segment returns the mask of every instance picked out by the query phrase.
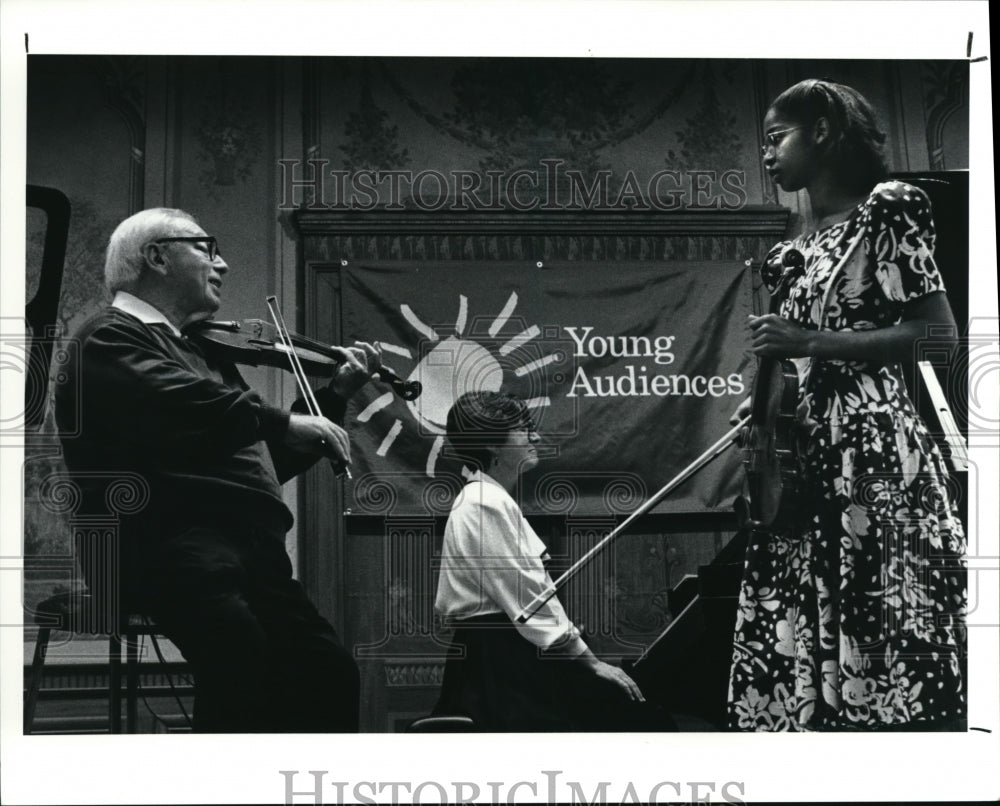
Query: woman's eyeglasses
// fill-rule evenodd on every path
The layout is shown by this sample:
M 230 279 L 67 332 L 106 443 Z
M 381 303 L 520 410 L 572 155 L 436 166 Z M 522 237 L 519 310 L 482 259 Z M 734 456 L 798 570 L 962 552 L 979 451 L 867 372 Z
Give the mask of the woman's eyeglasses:
M 191 236 L 159 238 L 151 242 L 158 244 L 172 242 L 195 243 L 204 243 L 206 246 L 206 252 L 210 261 L 214 260 L 220 253 L 215 236 Z
M 794 131 L 804 128 L 803 126 L 797 126 L 782 130 L 770 132 L 765 135 L 766 144 L 760 147 L 762 156 L 766 156 L 769 150 L 776 149 L 787 134 Z

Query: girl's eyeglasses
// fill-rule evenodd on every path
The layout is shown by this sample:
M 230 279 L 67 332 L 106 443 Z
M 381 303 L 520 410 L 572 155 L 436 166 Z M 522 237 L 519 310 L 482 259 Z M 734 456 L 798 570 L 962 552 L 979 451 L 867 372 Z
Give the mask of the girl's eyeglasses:
M 781 130 L 767 133 L 765 136 L 766 144 L 761 147 L 762 156 L 766 156 L 769 151 L 778 147 L 786 134 L 804 128 L 802 125 Z

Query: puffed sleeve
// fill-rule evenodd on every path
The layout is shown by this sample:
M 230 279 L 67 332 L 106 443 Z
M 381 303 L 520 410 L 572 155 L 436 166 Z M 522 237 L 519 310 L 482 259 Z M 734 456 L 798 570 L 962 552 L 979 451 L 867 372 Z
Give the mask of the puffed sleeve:
M 944 284 L 934 258 L 935 230 L 929 199 L 922 190 L 902 182 L 894 181 L 882 183 L 875 188 L 870 197 L 870 225 L 868 229 L 866 248 L 873 259 L 875 278 L 886 298 L 894 302 L 905 303 L 935 292 L 944 291 Z

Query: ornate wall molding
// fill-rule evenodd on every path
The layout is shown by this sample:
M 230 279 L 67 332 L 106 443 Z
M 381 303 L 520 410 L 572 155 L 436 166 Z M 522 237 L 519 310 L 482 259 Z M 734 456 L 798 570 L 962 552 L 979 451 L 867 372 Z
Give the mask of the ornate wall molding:
M 946 170 L 944 134 L 945 127 L 954 114 L 967 104 L 969 85 L 969 62 L 960 61 L 949 64 L 943 69 L 941 63 L 930 63 L 924 69 L 925 103 L 927 114 L 926 135 L 930 170 Z
M 435 113 L 399 82 L 387 60 L 370 60 L 381 80 L 411 112 L 438 132 L 484 153 L 484 164 L 499 165 L 531 163 L 540 157 L 560 157 L 583 163 L 601 150 L 618 145 L 638 135 L 666 114 L 689 89 L 703 82 L 706 73 L 711 70 L 711 60 L 675 60 L 669 88 L 642 110 L 633 110 L 626 99 L 631 86 L 597 61 L 542 60 L 534 63 L 507 59 L 457 64 L 450 83 L 457 102 L 451 111 Z M 581 127 L 581 114 L 588 119 L 582 131 L 570 125 L 560 132 L 546 125 L 548 118 L 572 120 Z M 546 116 L 540 116 L 528 87 L 547 96 Z
M 412 260 L 711 260 L 759 257 L 785 235 L 790 212 L 785 208 L 760 206 L 731 210 L 681 210 L 669 213 L 544 211 L 525 213 L 499 212 L 358 212 L 298 210 L 295 216 L 307 263 L 345 259 Z
M 145 117 L 145 94 L 144 90 L 146 63 L 145 58 L 136 56 L 109 57 L 101 61 L 99 69 L 106 105 L 121 116 L 129 136 L 130 156 L 129 163 L 129 214 L 135 213 L 144 208 L 145 184 L 146 122 Z
M 556 211 L 506 212 L 467 211 L 461 212 L 376 211 L 298 210 L 294 217 L 303 236 L 328 235 L 342 230 L 360 234 L 428 234 L 475 233 L 495 235 L 506 234 L 573 234 L 658 235 L 669 236 L 710 234 L 742 236 L 778 233 L 779 238 L 790 213 L 786 208 L 771 206 L 748 206 L 735 210 L 681 210 L 659 213 L 638 212 Z
M 425 662 L 413 663 L 385 662 L 384 669 L 386 686 L 391 688 L 404 687 L 430 687 L 439 688 L 442 682 L 444 670 L 444 663 L 429 663 Z
M 304 100 L 302 115 L 302 151 L 306 159 L 318 158 L 322 152 L 322 138 L 321 115 L 322 103 L 320 69 L 320 61 L 314 57 L 305 57 L 302 62 L 302 95 Z
M 751 70 L 751 77 L 753 89 L 754 115 L 756 121 L 763 121 L 771 99 L 768 91 L 766 74 L 764 66 L 754 60 Z M 765 204 L 777 203 L 777 187 L 765 169 L 762 160 L 757 160 L 762 192 L 762 199 Z M 755 144 L 754 155 L 759 154 L 764 142 L 758 133 L 754 140 Z M 759 126 L 754 128 L 755 132 L 759 132 Z

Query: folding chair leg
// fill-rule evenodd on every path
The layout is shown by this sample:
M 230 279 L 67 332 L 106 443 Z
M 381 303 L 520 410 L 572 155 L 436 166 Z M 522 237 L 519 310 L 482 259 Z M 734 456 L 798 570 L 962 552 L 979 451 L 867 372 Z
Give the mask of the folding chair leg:
M 121 651 L 121 636 L 112 633 L 109 637 L 109 728 L 111 733 L 120 734 L 122 729 L 121 708 L 121 692 L 122 674 Z
M 127 691 L 126 698 L 126 732 L 132 734 L 136 732 L 137 714 L 137 703 L 139 668 L 138 657 L 138 636 L 135 630 L 127 629 L 125 638 L 126 646 L 126 687 Z
M 51 633 L 51 629 L 43 627 L 39 629 L 36 641 L 25 694 L 23 714 L 23 734 L 30 734 L 34 719 L 40 687 L 43 669 Z

